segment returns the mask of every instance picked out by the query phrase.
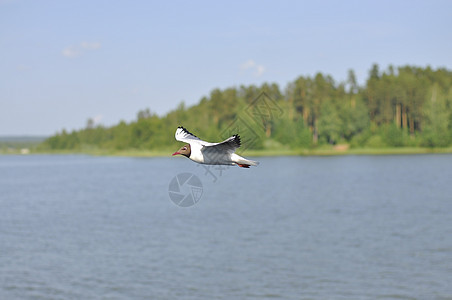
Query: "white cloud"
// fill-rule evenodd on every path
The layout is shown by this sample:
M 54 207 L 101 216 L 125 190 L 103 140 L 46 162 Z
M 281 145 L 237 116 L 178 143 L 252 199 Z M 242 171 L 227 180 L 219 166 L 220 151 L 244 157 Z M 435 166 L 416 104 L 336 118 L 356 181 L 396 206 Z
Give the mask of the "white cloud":
M 101 43 L 99 42 L 82 42 L 81 45 L 82 48 L 85 49 L 92 50 L 96 50 L 100 48 L 101 47 Z
M 81 53 L 80 49 L 79 49 L 75 46 L 70 46 L 62 50 L 62 55 L 69 58 L 73 58 L 79 56 Z
M 265 67 L 263 65 L 257 64 L 254 60 L 250 59 L 249 60 L 245 62 L 240 65 L 240 68 L 242 71 L 251 70 L 253 71 L 253 75 L 256 77 L 258 77 L 262 76 L 265 71 Z
M 251 59 L 249 60 L 244 63 L 240 65 L 240 69 L 245 70 L 252 68 L 257 65 L 256 64 L 254 61 L 254 60 Z
M 93 119 L 94 124 L 96 125 L 101 124 L 99 123 L 103 120 L 104 116 L 101 114 L 97 114 L 99 115 L 96 115 Z
M 19 64 L 17 67 L 17 70 L 20 71 L 27 71 L 31 69 L 31 67 L 27 65 L 23 64 Z
M 62 55 L 68 58 L 74 58 L 80 56 L 86 52 L 87 51 L 91 51 L 96 50 L 101 48 L 101 43 L 99 42 L 88 42 L 84 41 L 77 45 L 73 45 L 69 46 L 62 50 Z
M 263 75 L 263 74 L 265 71 L 265 67 L 262 65 L 258 65 L 257 64 L 256 69 L 255 75 L 258 77 L 262 75 Z

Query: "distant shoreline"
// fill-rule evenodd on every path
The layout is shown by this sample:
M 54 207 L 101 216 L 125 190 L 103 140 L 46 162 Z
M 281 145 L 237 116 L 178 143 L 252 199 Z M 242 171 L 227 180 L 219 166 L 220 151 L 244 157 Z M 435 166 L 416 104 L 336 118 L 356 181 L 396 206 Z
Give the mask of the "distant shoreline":
M 442 148 L 397 147 L 389 148 L 361 148 L 341 149 L 327 148 L 323 147 L 318 149 L 275 149 L 255 150 L 237 151 L 243 156 L 266 157 L 289 156 L 327 156 L 350 155 L 402 155 L 427 154 L 452 153 L 452 147 Z M 64 155 L 77 154 L 99 156 L 136 157 L 170 157 L 174 149 L 162 150 L 140 150 L 136 149 L 118 150 L 86 149 L 86 150 L 42 151 L 31 148 L 29 152 L 25 154 L 18 149 L 10 150 L 0 149 L 0 155 L 10 155 L 47 154 Z

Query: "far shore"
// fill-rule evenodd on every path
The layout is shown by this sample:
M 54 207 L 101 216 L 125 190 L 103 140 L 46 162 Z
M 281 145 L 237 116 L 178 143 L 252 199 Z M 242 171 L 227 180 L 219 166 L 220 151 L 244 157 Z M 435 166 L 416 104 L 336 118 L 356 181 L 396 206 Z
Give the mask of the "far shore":
M 348 148 L 326 147 L 311 149 L 277 149 L 249 150 L 237 151 L 238 154 L 245 156 L 263 157 L 268 156 L 325 156 L 348 155 L 401 155 L 424 154 L 447 153 L 452 153 L 452 147 L 444 148 L 431 148 L 409 147 L 377 148 Z M 79 154 L 99 156 L 141 157 L 171 157 L 174 149 L 158 150 L 129 149 L 121 150 L 86 149 L 49 151 L 30 149 L 27 152 L 21 149 L 2 151 L 0 148 L 0 154 L 20 154 L 24 155 L 35 154 Z

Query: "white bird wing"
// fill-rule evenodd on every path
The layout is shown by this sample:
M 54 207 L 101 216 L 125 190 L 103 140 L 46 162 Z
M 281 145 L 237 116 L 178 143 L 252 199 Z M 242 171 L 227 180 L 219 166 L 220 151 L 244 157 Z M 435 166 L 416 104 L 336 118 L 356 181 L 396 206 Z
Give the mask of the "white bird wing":
M 240 137 L 237 135 L 232 136 L 225 140 L 221 142 L 217 143 L 212 143 L 204 141 L 199 138 L 193 134 L 183 127 L 179 126 L 176 131 L 175 136 L 175 140 L 187 143 L 191 145 L 196 144 L 202 146 L 203 150 L 214 151 L 230 153 L 233 153 L 236 149 L 240 147 L 241 143 Z
M 179 126 L 176 131 L 175 136 L 175 140 L 191 144 L 196 144 L 204 146 L 207 145 L 211 145 L 213 144 L 202 140 L 193 134 L 188 131 L 188 130 L 181 126 Z

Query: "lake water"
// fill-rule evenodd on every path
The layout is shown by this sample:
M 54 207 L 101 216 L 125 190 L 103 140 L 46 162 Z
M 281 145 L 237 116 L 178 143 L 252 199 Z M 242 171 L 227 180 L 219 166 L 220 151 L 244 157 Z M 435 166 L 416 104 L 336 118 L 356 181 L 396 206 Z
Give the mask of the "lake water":
M 56 155 L 0 156 L 0 299 L 298 299 L 452 299 L 452 155 L 300 157 L 257 158 L 262 163 L 256 168 L 206 169 L 184 158 L 129 158 Z M 182 208 L 171 202 L 168 191 L 170 183 L 177 174 L 192 173 L 203 183 L 200 201 L 189 208 Z M 185 186 L 179 193 L 189 193 Z

